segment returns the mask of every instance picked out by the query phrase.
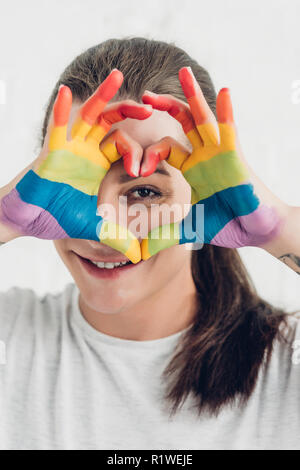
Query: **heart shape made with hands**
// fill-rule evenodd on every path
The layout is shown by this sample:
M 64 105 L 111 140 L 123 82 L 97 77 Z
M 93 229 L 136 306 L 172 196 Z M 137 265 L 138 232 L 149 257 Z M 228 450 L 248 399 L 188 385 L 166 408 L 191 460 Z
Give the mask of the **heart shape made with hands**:
M 175 245 L 188 243 L 209 244 L 230 248 L 236 248 L 244 246 L 262 246 L 272 240 L 278 235 L 283 221 L 276 207 L 268 203 L 262 196 L 266 189 L 259 193 L 255 176 L 239 150 L 240 146 L 236 132 L 230 95 L 228 88 L 221 89 L 216 100 L 216 118 L 209 106 L 190 67 L 184 67 L 179 70 L 179 79 L 188 104 L 170 95 L 160 95 L 146 90 L 141 100 L 155 109 L 167 112 L 180 123 L 193 148 L 191 153 L 171 137 L 165 137 L 145 150 L 139 174 L 144 177 L 151 175 L 160 161 L 164 160 L 182 172 L 192 191 L 191 208 L 187 216 L 182 221 L 154 228 L 141 243 L 142 259 L 146 260 L 161 250 Z
M 72 139 L 67 141 L 67 129 L 72 103 L 72 91 L 66 86 L 60 87 L 54 106 L 53 118 L 49 127 L 49 138 L 35 165 L 1 202 L 2 218 L 22 234 L 48 239 L 79 238 L 100 241 L 123 253 L 134 263 L 147 259 L 163 249 L 177 244 L 192 243 L 209 243 L 223 247 L 259 246 L 274 238 L 279 230 L 281 221 L 276 209 L 262 202 L 255 192 L 248 168 L 237 150 L 237 141 L 229 89 L 222 89 L 217 96 L 217 121 L 206 101 L 190 67 L 183 67 L 179 72 L 179 79 L 188 104 L 170 95 L 159 95 L 147 91 L 142 95 L 143 105 L 130 100 L 106 106 L 119 89 L 123 81 L 123 74 L 115 68 L 93 94 L 81 107 L 71 131 Z M 103 219 L 97 212 L 97 196 L 100 185 L 111 164 L 122 157 L 125 169 L 130 176 L 148 176 L 154 172 L 159 161 L 165 160 L 171 165 L 180 170 L 192 189 L 191 211 L 181 222 L 154 228 L 141 243 L 126 228 Z M 193 148 L 191 154 L 171 137 L 166 137 L 146 150 L 141 167 L 137 169 L 133 146 L 116 131 L 103 141 L 112 125 L 126 118 L 147 119 L 154 109 L 166 111 L 180 123 Z M 201 212 L 197 211 L 201 207 L 205 209 Z

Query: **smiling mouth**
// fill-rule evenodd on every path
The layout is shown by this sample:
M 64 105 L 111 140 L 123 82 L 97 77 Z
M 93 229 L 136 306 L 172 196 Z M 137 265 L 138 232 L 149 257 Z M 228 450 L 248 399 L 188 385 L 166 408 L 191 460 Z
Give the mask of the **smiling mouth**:
M 101 261 L 89 258 L 86 258 L 73 251 L 73 253 L 77 258 L 84 269 L 91 275 L 98 278 L 113 279 L 117 277 L 123 273 L 132 269 L 139 264 L 143 263 L 143 260 L 135 264 L 127 259 L 117 260 Z
M 110 269 L 112 269 L 122 267 L 131 264 L 133 264 L 130 260 L 122 262 L 105 262 L 101 261 L 97 262 L 96 261 L 88 260 L 89 261 L 93 264 L 99 268 Z
M 107 261 L 99 260 L 95 260 L 91 258 L 87 258 L 82 256 L 75 252 L 73 252 L 74 254 L 82 260 L 87 262 L 96 267 L 100 269 L 110 269 L 108 270 L 124 267 L 130 265 L 135 265 L 131 261 L 127 259 L 125 261 L 124 259 L 120 260 L 111 260 Z M 138 264 L 140 263 L 135 263 Z

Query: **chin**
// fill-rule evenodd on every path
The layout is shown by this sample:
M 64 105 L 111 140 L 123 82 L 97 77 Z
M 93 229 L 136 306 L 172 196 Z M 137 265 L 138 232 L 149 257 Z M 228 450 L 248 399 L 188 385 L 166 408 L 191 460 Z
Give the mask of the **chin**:
M 134 264 L 124 255 L 113 249 L 95 242 L 89 242 L 82 240 L 71 240 L 60 240 L 55 242 L 56 248 L 62 260 L 70 272 L 81 293 L 82 299 L 84 303 L 94 310 L 104 313 L 116 313 L 129 306 L 134 304 L 138 297 L 137 292 L 141 292 L 145 290 L 144 281 L 141 286 L 141 280 L 145 279 L 149 276 L 151 269 L 152 261 L 144 261 Z
M 121 313 L 126 310 L 135 303 L 134 298 L 128 294 L 128 291 L 121 289 L 117 289 L 116 287 L 112 287 L 101 293 L 102 289 L 96 290 L 94 288 L 90 288 L 82 287 L 78 286 L 80 291 L 81 303 L 87 305 L 91 309 L 96 312 L 103 314 L 117 314 Z

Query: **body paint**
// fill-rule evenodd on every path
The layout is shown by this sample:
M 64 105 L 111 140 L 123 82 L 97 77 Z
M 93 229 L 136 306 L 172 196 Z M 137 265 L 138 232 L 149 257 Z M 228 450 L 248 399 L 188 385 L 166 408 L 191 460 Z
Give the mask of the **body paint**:
M 54 122 L 50 131 L 47 157 L 38 166 L 27 172 L 14 189 L 1 200 L 2 221 L 12 227 L 21 234 L 46 239 L 76 238 L 100 241 L 125 254 L 134 264 L 141 260 L 140 246 L 138 240 L 126 229 L 104 220 L 97 213 L 97 203 L 100 184 L 111 165 L 110 155 L 105 155 L 105 149 L 100 150 L 100 142 L 114 123 L 127 118 L 126 111 L 134 118 L 146 119 L 152 112 L 152 108 L 137 104 L 116 104 L 111 111 L 108 109 L 102 113 L 107 103 L 117 92 L 123 81 L 123 74 L 115 68 L 80 109 L 79 114 L 71 130 L 72 140 L 67 140 L 67 129 L 72 103 L 72 94 L 70 89 L 64 85 L 60 87 L 53 109 Z M 114 161 L 123 156 L 116 151 Z
M 90 196 L 78 190 L 67 184 L 44 179 L 37 175 L 34 171 L 30 170 L 17 185 L 15 189 L 2 199 L 2 212 L 8 221 L 9 219 L 19 226 L 23 234 L 30 235 L 30 229 L 34 229 L 34 236 L 51 239 L 55 239 L 68 237 L 73 238 L 81 238 L 93 240 L 97 240 L 96 228 L 102 218 L 96 215 L 97 207 L 97 196 Z M 39 225 L 39 221 L 43 219 L 43 223 Z M 51 224 L 47 227 L 47 221 Z M 39 227 L 41 231 L 37 232 Z
M 215 123 L 215 119 L 193 74 L 185 67 L 179 71 L 179 79 L 191 109 L 173 97 L 146 93 L 142 101 L 151 104 L 154 108 L 166 111 L 180 122 L 193 147 L 193 152 L 187 157 L 177 145 L 169 145 L 167 139 L 152 150 L 154 164 L 152 170 L 154 171 L 158 160 L 164 158 L 175 167 L 181 170 L 183 175 L 191 187 L 192 194 L 190 215 L 178 225 L 177 232 L 178 236 L 170 240 L 170 245 L 191 243 L 191 237 L 184 235 L 195 233 L 194 242 L 211 244 L 231 248 L 246 246 L 259 246 L 270 241 L 279 234 L 282 222 L 275 208 L 263 204 L 256 195 L 246 166 L 237 153 L 232 109 L 229 90 L 224 88 L 219 93 L 217 99 L 218 133 Z M 148 236 L 148 240 L 142 242 L 142 253 L 148 258 L 167 245 L 166 240 L 152 239 L 151 232 Z M 204 226 L 199 232 L 194 228 L 198 225 L 196 209 L 199 204 L 204 204 Z

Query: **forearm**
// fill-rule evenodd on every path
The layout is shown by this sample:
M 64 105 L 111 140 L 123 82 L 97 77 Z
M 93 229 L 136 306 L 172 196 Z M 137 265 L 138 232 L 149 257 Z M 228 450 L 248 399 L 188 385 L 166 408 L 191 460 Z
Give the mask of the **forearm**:
M 1 189 L 0 191 L 0 246 L 7 242 L 12 240 L 16 238 L 17 236 L 15 231 L 2 221 L 1 199 Z
M 33 165 L 36 160 L 35 160 L 18 174 L 16 177 L 5 186 L 0 189 L 0 245 L 12 240 L 18 237 L 16 231 L 9 227 L 7 224 L 3 222 L 2 217 L 1 201 L 16 185 L 27 172 L 31 169 Z
M 12 230 L 12 229 L 5 225 L 0 222 L 0 246 L 16 238 L 17 238 L 16 232 Z M 0 212 L 0 218 L 1 216 L 1 210 Z
M 262 247 L 271 254 L 283 262 L 297 273 L 300 274 L 300 207 L 289 206 L 286 216 L 283 221 L 278 237 L 266 245 Z

